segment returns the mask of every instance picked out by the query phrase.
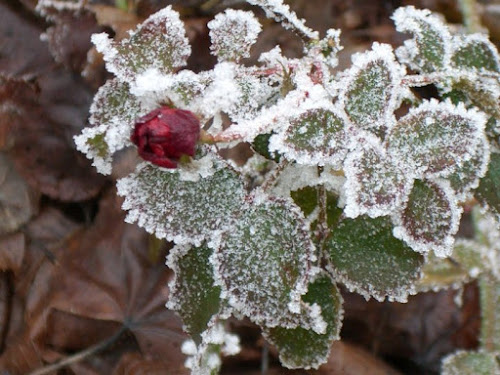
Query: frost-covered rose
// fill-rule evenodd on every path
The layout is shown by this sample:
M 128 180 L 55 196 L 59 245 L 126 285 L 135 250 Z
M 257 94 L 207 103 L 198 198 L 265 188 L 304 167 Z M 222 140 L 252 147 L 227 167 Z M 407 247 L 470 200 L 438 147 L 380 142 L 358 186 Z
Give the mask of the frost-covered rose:
M 131 136 L 131 140 L 138 148 L 139 155 L 144 159 L 156 165 L 167 168 L 176 168 L 180 158 L 185 155 L 194 156 L 196 146 L 200 133 L 200 124 L 198 119 L 189 111 L 165 107 L 161 107 L 138 119 Z

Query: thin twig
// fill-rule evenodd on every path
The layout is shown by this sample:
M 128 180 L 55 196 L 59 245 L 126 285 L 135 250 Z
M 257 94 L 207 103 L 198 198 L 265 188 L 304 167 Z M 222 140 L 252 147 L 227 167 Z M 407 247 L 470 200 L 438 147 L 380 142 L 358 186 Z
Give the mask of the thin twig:
M 279 178 L 284 169 L 290 164 L 287 160 L 283 160 L 276 166 L 274 170 L 273 170 L 269 173 L 269 177 L 265 180 L 261 186 L 262 191 L 266 191 L 274 186 L 274 185 Z
M 269 362 L 269 345 L 266 340 L 264 343 L 262 349 L 261 371 L 261 375 L 266 375 L 268 374 Z
M 43 367 L 32 372 L 27 375 L 44 375 L 60 369 L 67 366 L 72 364 L 83 360 L 105 349 L 112 344 L 125 332 L 127 328 L 123 325 L 115 334 L 108 338 L 84 350 L 69 356 L 57 362 L 47 366 Z

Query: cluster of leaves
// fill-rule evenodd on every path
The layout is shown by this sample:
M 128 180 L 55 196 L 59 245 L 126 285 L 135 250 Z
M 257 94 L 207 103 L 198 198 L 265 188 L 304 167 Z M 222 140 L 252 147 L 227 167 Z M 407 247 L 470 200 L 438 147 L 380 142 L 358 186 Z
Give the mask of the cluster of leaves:
M 499 129 L 500 61 L 495 47 L 482 35 L 454 35 L 436 15 L 411 7 L 401 8 L 393 14 L 397 29 L 413 36 L 394 52 L 390 45 L 375 43 L 370 51 L 353 55 L 350 69 L 338 71 L 339 30 L 328 30 L 323 40 L 280 1 L 248 0 L 305 38 L 303 58 L 286 58 L 278 47 L 261 55 L 257 67 L 242 64 L 260 33 L 260 23 L 250 11 L 226 10 L 209 22 L 211 51 L 219 60 L 212 70 L 197 73 L 182 69 L 191 51 L 178 13 L 168 7 L 152 15 L 124 40 L 114 41 L 106 34 L 95 34 L 92 39 L 114 77 L 98 90 L 91 108 L 90 126 L 74 139 L 79 149 L 92 159 L 99 173 L 111 174 L 115 152 L 128 146 L 135 119 L 164 104 L 194 112 L 204 128 L 203 142 L 195 159 L 175 170 L 166 170 L 147 163 L 140 164 L 132 174 L 117 181 L 118 193 L 125 198 L 123 208 L 128 211 L 126 220 L 176 244 L 167 261 L 175 273 L 168 307 L 178 312 L 194 342 L 185 347 L 193 373 L 217 372 L 219 353 L 233 353 L 238 349 L 233 336 L 224 332 L 222 322 L 231 315 L 247 317 L 261 327 L 265 337 L 277 347 L 283 364 L 291 368 L 316 368 L 327 359 L 332 341 L 338 339 L 342 316 L 342 298 L 336 286 L 338 282 L 368 298 L 404 301 L 415 292 L 425 262 L 431 253 L 440 258 L 452 255 L 464 202 L 473 197 L 500 215 L 497 143 Z M 219 148 L 248 143 L 255 152 L 242 167 L 219 156 Z M 440 99 L 420 100 L 411 88 L 431 84 L 438 88 Z

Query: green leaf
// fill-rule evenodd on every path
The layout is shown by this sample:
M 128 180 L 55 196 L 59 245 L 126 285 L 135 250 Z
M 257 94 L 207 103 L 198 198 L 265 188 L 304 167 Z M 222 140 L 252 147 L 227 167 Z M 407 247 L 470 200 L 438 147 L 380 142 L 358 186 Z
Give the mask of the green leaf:
M 175 273 L 175 278 L 169 283 L 170 291 L 170 297 L 166 307 L 178 312 L 184 323 L 184 330 L 191 335 L 196 343 L 200 345 L 201 339 L 201 333 L 208 329 L 208 324 L 212 317 L 219 312 L 221 307 L 220 298 L 221 287 L 214 285 L 213 265 L 209 262 L 213 251 L 205 244 L 199 247 L 183 246 L 177 246 L 171 250 L 167 260 L 167 264 Z
M 392 17 L 396 25 L 396 30 L 403 33 L 410 33 L 414 36 L 412 40 L 405 41 L 404 45 L 396 51 L 399 58 L 413 69 L 427 73 L 443 69 L 446 65 L 449 58 L 451 47 L 451 36 L 448 29 L 442 21 L 428 10 L 418 10 L 411 6 L 398 8 Z
M 459 37 L 455 37 L 454 50 L 452 53 L 451 61 L 453 65 L 459 69 L 476 70 L 484 69 L 493 72 L 500 72 L 500 64 L 498 52 L 494 44 L 490 42 L 486 36 L 482 34 L 473 34 Z
M 467 351 L 459 351 L 448 356 L 443 361 L 441 375 L 491 375 L 500 373 L 500 367 L 495 353 Z
M 480 181 L 479 187 L 476 189 L 475 196 L 483 205 L 489 207 L 500 221 L 500 154 L 492 153 L 490 157 L 490 161 L 488 166 L 488 170 L 485 176 Z
M 360 128 L 373 131 L 377 135 L 383 137 L 386 130 L 394 120 L 392 113 L 398 103 L 394 87 L 400 84 L 400 79 L 404 72 L 394 58 L 393 51 L 389 45 L 373 44 L 373 50 L 353 57 L 353 66 L 347 73 L 347 79 L 342 84 L 345 89 L 340 96 L 340 100 L 344 102 L 345 110 L 350 120 Z
M 260 197 L 257 201 L 239 210 L 240 214 L 232 227 L 222 235 L 220 246 L 216 252 L 216 273 L 223 290 L 223 295 L 236 310 L 247 316 L 256 323 L 268 327 L 283 326 L 289 328 L 294 328 L 300 325 L 307 329 L 315 325 L 318 319 L 308 316 L 310 309 L 299 300 L 306 288 L 314 252 L 314 246 L 309 236 L 309 232 L 299 208 L 286 199 L 267 199 Z
M 462 164 L 473 157 L 473 153 L 484 139 L 484 131 L 486 120 L 483 114 L 474 110 L 467 110 L 463 105 L 455 106 L 449 102 L 439 102 L 433 100 L 422 103 L 418 108 L 412 108 L 408 114 L 399 120 L 388 137 L 389 153 L 407 169 L 412 168 L 418 176 L 423 177 L 446 176 L 457 171 Z
M 235 211 L 241 210 L 245 193 L 243 184 L 238 175 L 226 166 L 222 161 L 214 160 L 212 173 L 196 181 L 184 180 L 185 172 L 177 170 L 166 170 L 147 163 L 143 163 L 137 167 L 136 172 L 117 182 L 118 193 L 125 198 L 122 208 L 129 211 L 125 221 L 137 224 L 158 237 L 181 244 L 189 243 L 199 245 L 203 240 L 212 238 L 212 231 L 224 229 Z
M 326 334 L 321 334 L 299 327 L 292 329 L 277 327 L 269 329 L 264 329 L 263 333 L 266 338 L 278 348 L 280 361 L 286 368 L 317 368 L 328 360 L 331 346 L 334 340 L 338 340 L 341 326 L 342 314 L 342 297 L 339 291 L 328 275 L 321 273 L 313 282 L 309 284 L 307 293 L 302 299 L 309 304 L 317 304 L 321 309 L 321 314 L 327 325 Z
M 270 132 L 266 134 L 260 134 L 256 137 L 252 143 L 252 147 L 254 151 L 263 156 L 267 159 L 272 160 L 279 163 L 281 156 L 279 153 L 275 152 L 271 153 L 269 150 L 269 140 L 272 135 Z
M 284 133 L 276 134 L 272 136 L 273 149 L 277 150 L 291 160 L 295 160 L 298 164 L 313 165 L 323 165 L 328 164 L 340 168 L 347 152 L 346 147 L 345 120 L 331 108 L 314 108 L 303 113 L 298 117 L 291 120 L 290 124 Z
M 185 34 L 184 26 L 179 17 L 178 13 L 169 6 L 152 15 L 147 19 L 132 32 L 129 38 L 124 39 L 117 43 L 109 39 L 106 33 L 93 34 L 92 40 L 99 52 L 103 53 L 108 71 L 114 73 L 123 80 L 133 79 L 136 74 L 140 74 L 152 69 L 164 74 L 172 73 L 174 69 L 184 66 L 191 52 L 190 44 Z
M 393 236 L 392 231 L 392 225 L 389 219 L 385 217 L 373 219 L 366 216 L 361 216 L 355 219 L 345 219 L 341 221 L 337 228 L 333 229 L 331 237 L 326 241 L 326 248 L 329 255 L 332 272 L 351 290 L 356 291 L 367 298 L 371 296 L 380 301 L 387 297 L 391 300 L 406 301 L 408 294 L 414 293 L 414 285 L 419 276 L 424 260 L 423 256 L 415 252 L 407 245 Z
M 454 236 L 458 230 L 462 210 L 458 205 L 451 189 L 445 181 L 435 182 L 415 180 L 413 188 L 410 194 L 405 208 L 394 217 L 394 221 L 397 225 L 394 230 L 394 235 L 407 243 L 416 251 L 425 253 L 431 250 L 439 257 L 443 257 L 451 255 L 454 242 Z
M 130 87 L 126 82 L 122 82 L 116 79 L 112 79 L 107 81 L 98 91 L 95 96 L 90 109 L 90 115 L 89 123 L 94 127 L 84 128 L 81 134 L 75 137 L 75 142 L 78 149 L 86 154 L 88 158 L 93 159 L 93 163 L 99 172 L 105 174 L 111 174 L 111 169 L 112 155 L 117 151 L 131 144 L 130 139 L 131 132 L 136 119 L 147 112 L 136 97 L 130 93 Z

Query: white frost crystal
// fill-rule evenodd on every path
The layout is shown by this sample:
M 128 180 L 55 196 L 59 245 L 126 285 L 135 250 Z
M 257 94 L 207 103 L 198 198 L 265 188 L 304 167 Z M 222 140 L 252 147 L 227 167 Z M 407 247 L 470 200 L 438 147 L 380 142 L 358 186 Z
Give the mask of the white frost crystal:
M 167 74 L 176 68 L 182 67 L 191 53 L 191 48 L 185 33 L 184 25 L 181 20 L 178 13 L 169 6 L 151 15 L 134 31 L 130 33 L 130 37 L 117 43 L 110 39 L 106 33 L 92 35 L 92 41 L 95 45 L 97 50 L 103 54 L 107 69 L 123 80 L 128 80 L 145 71 L 153 68 Z
M 226 60 L 237 61 L 241 58 L 245 58 L 250 56 L 250 48 L 256 42 L 257 37 L 261 30 L 261 25 L 252 13 L 238 10 L 228 9 L 223 13 L 217 14 L 213 20 L 209 22 L 207 26 L 210 30 L 209 34 L 212 42 L 211 49 L 212 53 L 221 60 Z

